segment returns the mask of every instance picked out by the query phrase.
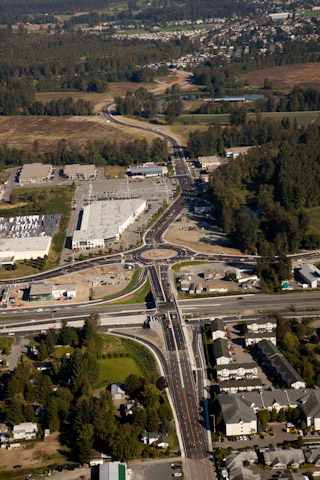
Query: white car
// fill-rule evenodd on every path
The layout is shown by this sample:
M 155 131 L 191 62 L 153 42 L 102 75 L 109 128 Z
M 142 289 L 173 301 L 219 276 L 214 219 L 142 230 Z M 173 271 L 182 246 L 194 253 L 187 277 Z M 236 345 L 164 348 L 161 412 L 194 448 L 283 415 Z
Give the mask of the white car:
M 172 475 L 175 477 L 181 477 L 182 475 L 182 473 L 181 472 L 177 472 Z
M 9 336 L 13 336 L 16 334 L 13 332 L 9 332 L 8 334 Z

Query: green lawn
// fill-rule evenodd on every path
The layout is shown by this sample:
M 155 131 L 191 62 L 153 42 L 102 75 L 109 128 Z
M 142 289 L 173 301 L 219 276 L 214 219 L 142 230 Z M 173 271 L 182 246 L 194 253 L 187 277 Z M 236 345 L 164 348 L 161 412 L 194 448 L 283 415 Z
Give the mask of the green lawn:
M 11 347 L 9 346 L 13 343 L 13 339 L 9 337 L 0 337 L 0 351 L 4 350 L 7 347 Z
M 62 358 L 64 354 L 68 354 L 66 353 L 72 354 L 74 352 L 74 348 L 72 347 L 57 347 L 56 349 L 55 347 L 54 356 L 57 358 Z
M 215 262 L 196 261 L 190 261 L 188 262 L 182 262 L 178 264 L 176 264 L 171 267 L 174 272 L 178 272 L 182 267 L 192 265 L 196 265 L 212 263 L 217 263 Z
M 139 376 L 144 376 L 133 358 L 111 358 L 109 359 L 99 359 L 97 360 L 99 367 L 99 375 L 98 388 L 100 388 L 104 385 L 111 383 L 118 382 L 123 383 L 127 377 L 131 374 L 135 374 Z
M 314 207 L 306 210 L 308 215 L 310 219 L 309 228 L 308 232 L 310 233 L 319 234 L 320 236 L 320 207 Z

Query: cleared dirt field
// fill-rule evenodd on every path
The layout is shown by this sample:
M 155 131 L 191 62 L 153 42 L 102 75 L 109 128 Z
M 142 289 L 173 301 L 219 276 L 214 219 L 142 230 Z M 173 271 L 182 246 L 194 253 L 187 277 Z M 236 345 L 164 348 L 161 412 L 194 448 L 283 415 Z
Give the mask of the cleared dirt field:
M 220 228 L 200 216 L 190 215 L 182 216 L 182 221 L 178 220 L 171 226 L 165 234 L 164 237 L 166 241 L 176 245 L 188 247 L 197 252 L 205 253 L 238 254 L 242 253 L 238 250 L 234 248 L 233 249 L 230 241 Z
M 33 443 L 33 448 L 24 448 L 22 446 L 18 449 L 10 450 L 1 449 L 0 462 L 0 471 L 10 470 L 12 473 L 12 467 L 17 464 L 21 464 L 23 468 L 35 468 L 65 461 L 64 458 L 59 452 L 61 446 L 58 440 L 58 433 L 49 436 L 42 442 Z M 29 445 L 27 444 L 21 444 L 22 445 Z
M 242 81 L 246 81 L 253 86 L 262 87 L 264 83 L 264 79 L 267 78 L 271 81 L 272 87 L 277 88 L 291 88 L 295 86 L 309 87 L 317 89 L 320 89 L 320 63 L 308 63 L 302 64 L 290 65 L 261 70 L 244 74 L 238 77 L 237 80 Z
M 98 116 L 86 117 L 53 117 L 27 116 L 18 117 L 0 117 L 0 142 L 12 147 L 21 148 L 32 148 L 34 141 L 38 141 L 40 149 L 44 152 L 55 148 L 59 140 L 73 141 L 81 145 L 97 139 L 103 139 L 113 141 L 131 141 L 135 138 L 150 137 L 147 133 L 134 132 L 134 136 L 126 127 L 116 128 L 105 122 Z

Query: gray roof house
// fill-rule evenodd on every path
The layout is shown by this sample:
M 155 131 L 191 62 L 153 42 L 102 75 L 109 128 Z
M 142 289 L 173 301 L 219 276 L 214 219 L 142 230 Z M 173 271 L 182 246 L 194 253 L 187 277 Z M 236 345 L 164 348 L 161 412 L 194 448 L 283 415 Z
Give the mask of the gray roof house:
M 251 392 L 257 390 L 262 390 L 262 382 L 258 377 L 253 379 L 228 380 L 219 383 L 219 388 L 220 392 L 227 393 L 235 393 L 247 391 Z
M 115 383 L 111 385 L 111 391 L 112 399 L 115 400 L 120 399 L 124 399 L 125 397 L 125 392 L 122 387 L 124 386 L 121 384 Z
M 311 446 L 304 450 L 304 452 L 305 458 L 307 463 L 312 463 L 317 466 L 320 466 L 320 447 L 318 446 L 314 446 L 316 447 Z
M 306 384 L 300 375 L 296 371 L 284 356 L 274 344 L 269 340 L 263 340 L 258 343 L 258 347 L 260 355 L 266 360 L 273 369 L 282 383 L 288 387 L 297 389 L 301 388 L 305 388 Z
M 300 399 L 299 406 L 305 416 L 307 427 L 313 426 L 315 430 L 320 430 L 320 389 L 316 389 L 314 390 L 308 389 L 306 395 Z
M 223 395 L 219 394 L 218 397 L 226 433 L 227 436 L 233 436 L 251 434 L 257 432 L 257 419 L 256 415 L 251 407 L 250 403 L 240 397 L 233 395 Z
M 245 346 L 247 347 L 253 345 L 254 345 L 265 339 L 266 340 L 270 340 L 275 346 L 276 344 L 276 333 L 274 332 L 261 332 L 257 331 L 259 332 L 251 332 L 245 333 L 244 337 L 245 339 Z
M 290 471 L 288 472 L 284 472 L 279 476 L 279 480 L 306 480 L 308 477 L 302 473 L 300 472 L 296 472 Z
M 230 480 L 260 480 L 261 478 L 260 474 L 255 473 L 253 472 L 249 469 L 244 467 L 240 467 L 231 471 L 229 476 Z
M 225 464 L 227 468 L 230 472 L 235 469 L 242 467 L 243 467 L 244 462 L 247 461 L 252 464 L 254 464 L 258 463 L 258 457 L 256 451 L 252 450 L 248 450 L 246 451 L 235 451 L 225 455 Z
M 218 365 L 229 364 L 232 360 L 228 346 L 227 340 L 223 338 L 216 338 L 213 342 L 213 352 L 216 364 Z
M 211 334 L 213 340 L 217 339 L 218 338 L 226 338 L 226 333 L 224 324 L 223 320 L 219 318 L 215 318 L 210 322 Z
M 216 365 L 215 369 L 218 380 L 238 380 L 246 378 L 258 378 L 258 367 L 256 362 L 249 362 L 247 363 L 232 363 L 228 365 Z
M 300 464 L 304 462 L 305 460 L 303 452 L 301 449 L 297 449 L 291 448 L 285 450 L 278 448 L 273 448 L 275 449 L 270 449 L 262 453 L 265 465 L 270 466 L 274 469 L 284 469 L 290 466 L 295 467 L 293 468 L 298 468 Z

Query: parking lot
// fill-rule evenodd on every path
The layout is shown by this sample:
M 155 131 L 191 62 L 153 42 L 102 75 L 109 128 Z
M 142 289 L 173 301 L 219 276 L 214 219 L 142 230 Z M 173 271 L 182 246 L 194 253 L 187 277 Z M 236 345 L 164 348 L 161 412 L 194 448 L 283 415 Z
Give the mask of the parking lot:
M 110 200 L 108 201 L 132 198 L 141 198 L 147 200 L 147 210 L 122 234 L 122 241 L 123 249 L 125 250 L 136 245 L 141 237 L 140 229 L 142 225 L 146 226 L 153 216 L 163 204 L 165 199 L 169 205 L 173 201 L 173 197 L 176 190 L 176 180 L 164 177 L 153 177 L 155 178 L 138 179 L 138 180 L 126 178 L 126 179 L 99 180 L 78 184 L 75 196 L 74 210 L 72 212 L 67 233 L 67 247 L 64 252 L 63 259 L 66 259 L 71 253 L 71 240 L 73 233 L 79 222 L 79 214 L 84 206 L 88 205 L 93 202 L 105 200 Z M 113 245 L 113 249 L 121 247 Z
M 154 459 L 149 461 L 141 462 L 128 463 L 128 468 L 132 470 L 132 474 L 129 480 L 171 480 L 174 478 L 183 479 L 182 465 L 180 461 L 176 461 L 172 459 L 166 459 L 156 460 Z M 181 476 L 177 475 L 181 472 Z M 174 467 L 170 466 L 174 464 Z

